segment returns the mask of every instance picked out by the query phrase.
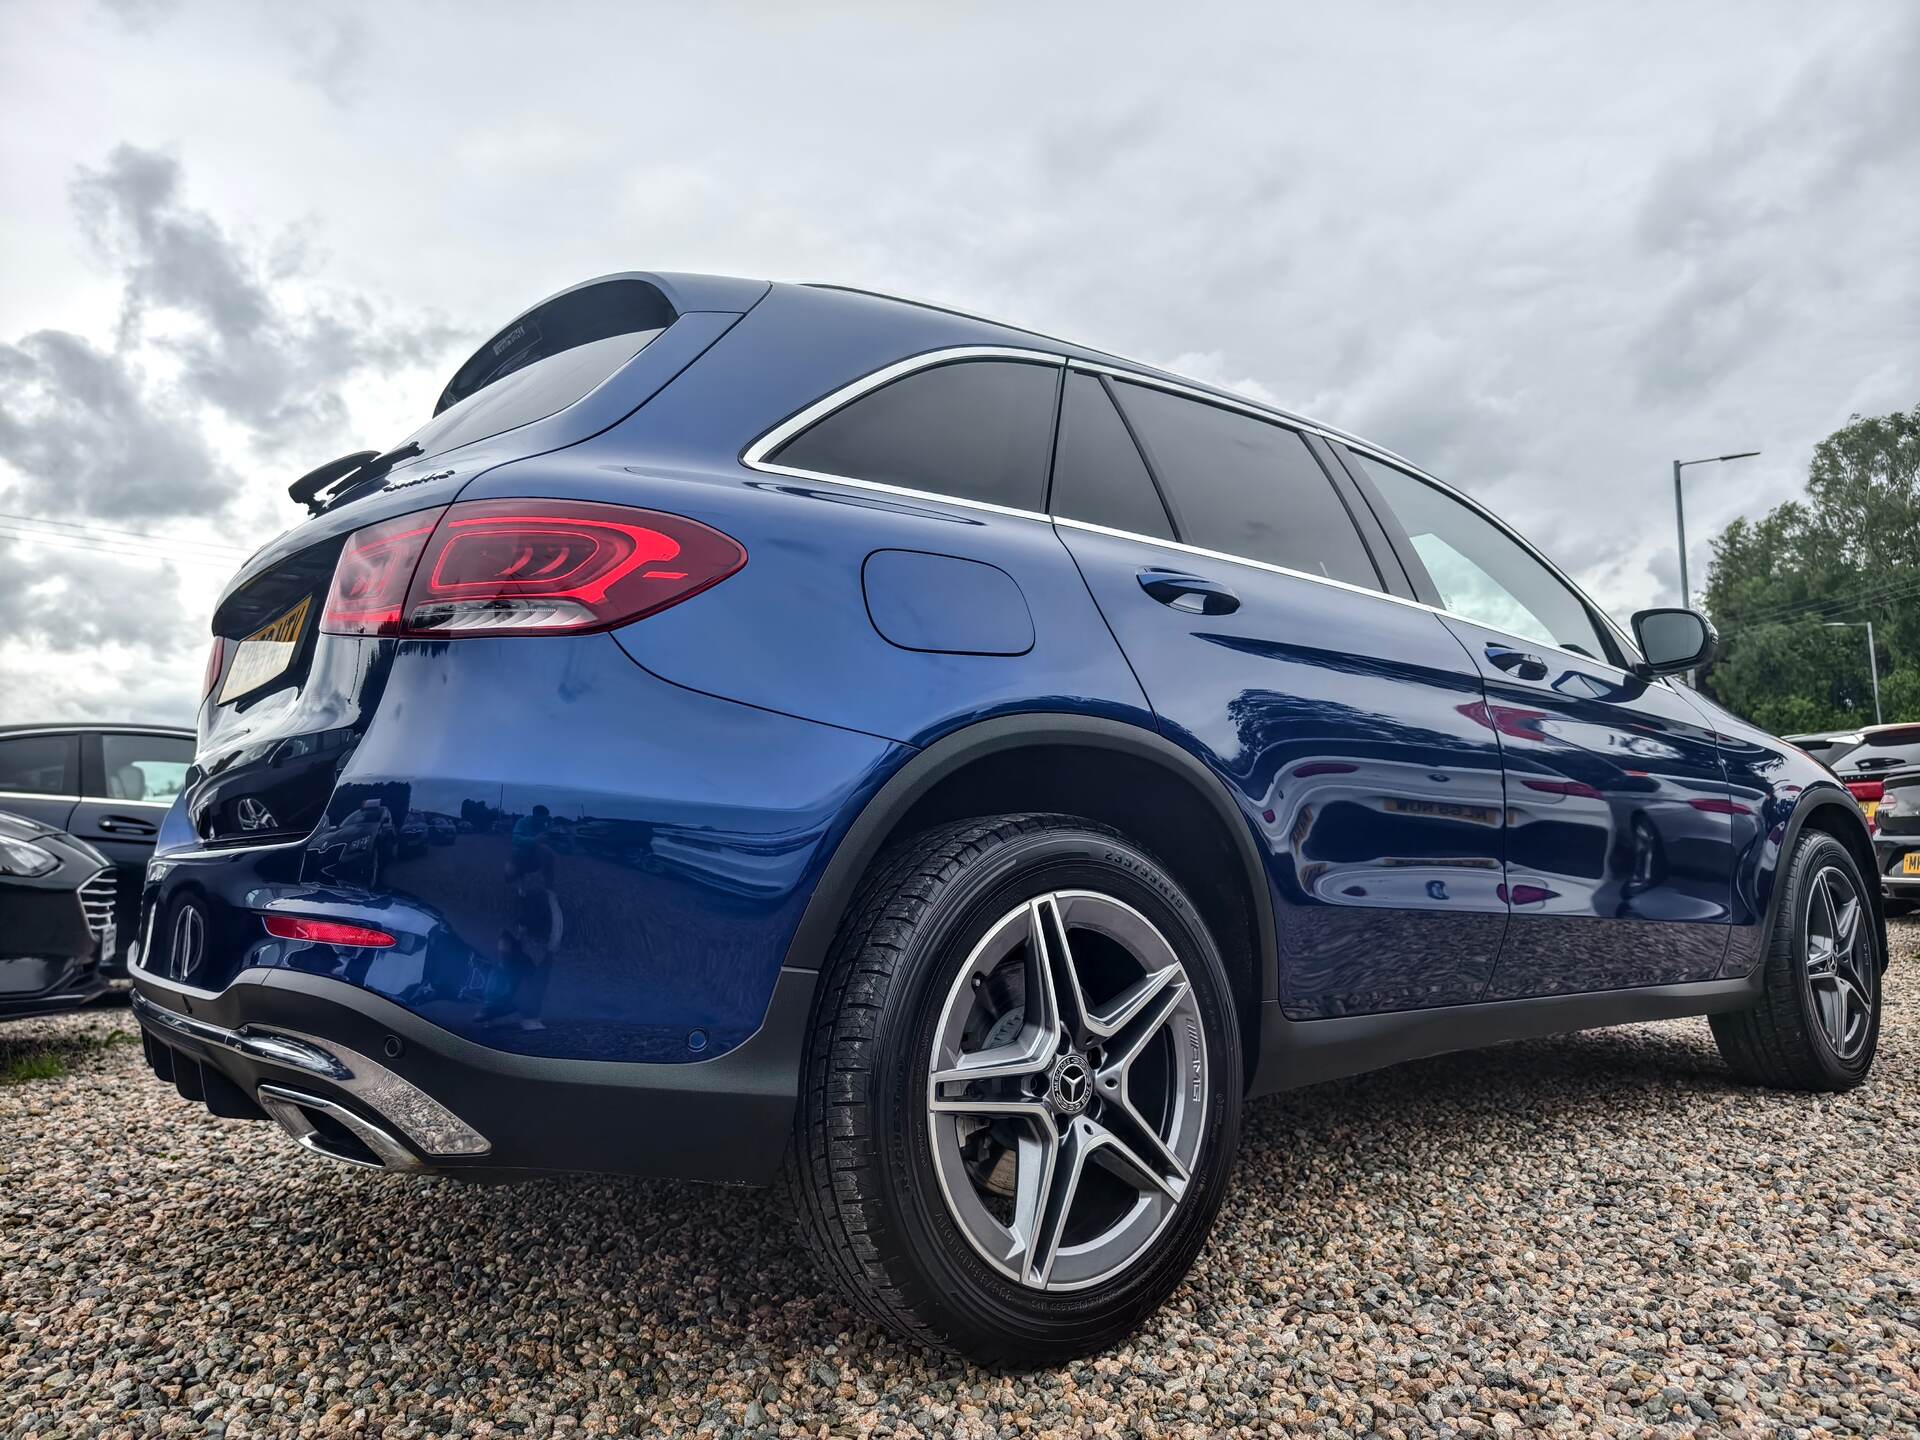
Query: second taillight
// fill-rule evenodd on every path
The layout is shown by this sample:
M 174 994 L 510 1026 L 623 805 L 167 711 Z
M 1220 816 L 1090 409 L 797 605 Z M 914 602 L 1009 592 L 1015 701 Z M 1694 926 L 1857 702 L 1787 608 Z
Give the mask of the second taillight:
M 613 628 L 669 607 L 727 578 L 745 565 L 746 551 L 732 538 L 686 517 L 595 502 L 556 500 L 480 500 L 382 522 L 350 536 L 338 562 L 321 628 L 333 633 L 440 637 L 577 633 Z

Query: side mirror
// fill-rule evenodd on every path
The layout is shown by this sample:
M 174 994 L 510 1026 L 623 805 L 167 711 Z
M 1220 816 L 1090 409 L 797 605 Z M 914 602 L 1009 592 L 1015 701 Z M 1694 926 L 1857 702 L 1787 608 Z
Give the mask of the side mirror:
M 1683 672 L 1705 664 L 1714 658 L 1718 645 L 1718 634 L 1706 617 L 1693 610 L 1681 608 L 1657 608 L 1638 612 L 1632 616 L 1632 627 L 1644 659 L 1642 673 L 1651 676 Z

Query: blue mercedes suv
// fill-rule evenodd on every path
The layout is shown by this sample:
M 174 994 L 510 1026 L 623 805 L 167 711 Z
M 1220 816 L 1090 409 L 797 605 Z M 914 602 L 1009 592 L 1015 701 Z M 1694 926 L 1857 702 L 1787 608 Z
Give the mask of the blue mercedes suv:
M 193 766 L 164 821 L 142 894 L 135 1004 L 153 1071 L 221 1116 L 273 1119 L 309 1150 L 350 1163 L 479 1179 L 586 1170 L 789 1187 L 799 1228 L 855 1303 L 902 1334 L 991 1361 L 1044 1363 L 1124 1336 L 1181 1282 L 1226 1196 L 1245 1099 L 1446 1050 L 1625 1022 L 1704 1014 L 1739 1080 L 1812 1091 L 1859 1084 L 1875 1053 L 1885 941 L 1871 839 L 1856 802 L 1824 768 L 1674 681 L 1712 657 L 1712 630 L 1688 610 L 1645 610 L 1626 634 L 1497 515 L 1372 443 L 1134 362 L 952 311 L 849 289 L 633 272 L 567 289 L 512 320 L 463 364 L 408 442 L 323 465 L 292 488 L 312 514 L 250 559 L 218 602 Z

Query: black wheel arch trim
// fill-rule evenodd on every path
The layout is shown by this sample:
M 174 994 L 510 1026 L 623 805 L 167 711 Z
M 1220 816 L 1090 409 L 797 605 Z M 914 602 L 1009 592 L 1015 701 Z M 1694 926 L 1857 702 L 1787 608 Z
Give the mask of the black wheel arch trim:
M 1259 988 L 1257 999 L 1267 1001 L 1278 997 L 1277 929 L 1269 883 L 1247 819 L 1218 775 L 1192 754 L 1153 729 L 1100 717 L 1054 712 L 1025 712 L 978 721 L 942 736 L 908 759 L 873 795 L 840 841 L 814 890 L 786 954 L 786 967 L 816 971 L 821 967 L 846 908 L 863 876 L 913 805 L 942 780 L 976 760 L 1004 751 L 1062 745 L 1110 750 L 1155 764 L 1184 782 L 1209 808 L 1226 831 L 1254 900 Z

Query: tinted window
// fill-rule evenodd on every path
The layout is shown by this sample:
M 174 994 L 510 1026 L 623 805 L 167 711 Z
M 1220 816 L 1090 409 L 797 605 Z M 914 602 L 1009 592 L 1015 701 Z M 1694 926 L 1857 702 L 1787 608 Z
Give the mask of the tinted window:
M 64 796 L 76 794 L 77 737 L 70 735 L 0 737 L 0 791 Z
M 1122 383 L 1115 389 L 1173 511 L 1181 541 L 1378 590 L 1381 581 L 1342 501 L 1302 438 L 1293 431 L 1248 415 L 1144 386 Z
M 1502 632 L 1606 660 L 1609 653 L 1583 600 L 1522 546 L 1472 508 L 1439 489 L 1397 469 L 1356 453 L 1353 457 L 1374 482 L 1408 534 L 1447 610 Z
M 1844 767 L 1847 771 L 1870 775 L 1880 772 L 1920 766 L 1920 726 L 1903 725 L 1878 731 L 1867 731 L 1861 744 L 1845 756 Z
M 917 371 L 849 402 L 789 441 L 770 457 L 776 463 L 815 472 L 878 482 L 1038 512 L 1043 508 L 1047 463 L 1059 370 L 1054 366 L 1000 361 L 969 361 Z
M 578 401 L 620 369 L 662 331 L 656 329 L 613 336 L 578 345 L 544 359 L 535 360 L 496 379 L 444 411 L 410 437 L 429 456 L 544 418 Z
M 1172 529 L 1144 462 L 1099 379 L 1077 371 L 1066 378 L 1049 508 L 1053 514 L 1160 538 L 1173 539 Z
M 104 798 L 123 800 L 171 803 L 183 786 L 185 774 L 193 762 L 193 742 L 176 737 L 117 734 L 105 734 L 101 736 Z

